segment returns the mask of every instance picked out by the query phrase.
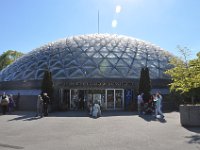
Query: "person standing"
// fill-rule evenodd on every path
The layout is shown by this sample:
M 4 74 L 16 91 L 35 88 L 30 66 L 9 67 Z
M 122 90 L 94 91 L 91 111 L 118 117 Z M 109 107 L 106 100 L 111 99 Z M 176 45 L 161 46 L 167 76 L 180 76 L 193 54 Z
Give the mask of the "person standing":
M 95 101 L 95 103 L 93 107 L 92 116 L 96 118 L 101 116 L 101 112 L 100 105 L 99 106 L 98 101 Z
M 50 99 L 48 95 L 46 94 L 48 93 L 43 93 L 43 98 L 42 96 L 43 102 L 43 108 L 44 116 L 48 116 L 48 106 L 50 102 Z
M 162 97 L 160 93 L 157 93 L 156 98 L 156 106 L 155 113 L 155 117 L 158 118 L 158 115 L 161 115 L 161 118 L 165 118 L 164 117 L 162 110 Z
M 8 105 L 9 113 L 13 112 L 16 105 L 15 104 L 14 100 L 13 99 L 13 95 L 11 93 L 9 96 L 9 104 Z
M 37 109 L 36 118 L 38 116 L 43 117 L 43 100 L 41 95 L 38 95 L 37 102 Z
M 142 93 L 138 95 L 137 99 L 138 109 L 138 113 L 139 115 L 142 114 L 142 110 L 143 98 L 143 93 Z
M 3 115 L 5 115 L 8 108 L 9 100 L 8 96 L 4 93 L 6 92 L 4 92 L 1 98 L 0 102 L 2 110 Z

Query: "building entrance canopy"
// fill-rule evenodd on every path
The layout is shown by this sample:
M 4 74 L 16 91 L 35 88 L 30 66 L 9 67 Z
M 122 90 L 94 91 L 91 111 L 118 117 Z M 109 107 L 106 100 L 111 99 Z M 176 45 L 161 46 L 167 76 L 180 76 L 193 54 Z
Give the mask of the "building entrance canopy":
M 55 87 L 61 88 L 60 87 L 64 88 L 68 88 L 68 89 L 72 88 L 77 89 L 98 89 L 115 88 L 132 89 L 134 88 L 138 81 L 133 79 L 115 79 L 111 78 L 97 79 L 91 79 L 87 78 L 89 79 L 77 79 L 63 80 L 59 80 L 55 82 Z

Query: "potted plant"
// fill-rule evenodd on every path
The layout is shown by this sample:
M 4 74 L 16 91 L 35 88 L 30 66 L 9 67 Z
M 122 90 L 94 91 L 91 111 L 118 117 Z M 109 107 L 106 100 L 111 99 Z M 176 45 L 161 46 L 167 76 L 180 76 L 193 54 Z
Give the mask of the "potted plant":
M 200 96 L 200 51 L 197 55 L 197 58 L 192 60 L 187 61 L 189 60 L 187 58 L 189 50 L 187 47 L 182 48 L 180 46 L 179 49 L 183 56 L 184 56 L 183 59 L 177 58 L 171 58 L 170 63 L 173 67 L 165 72 L 167 74 L 171 76 L 172 81 L 170 84 L 170 90 L 172 91 L 179 92 L 181 95 L 183 104 L 179 106 L 180 116 L 181 125 L 186 126 L 200 126 L 200 104 L 197 104 L 196 101 Z

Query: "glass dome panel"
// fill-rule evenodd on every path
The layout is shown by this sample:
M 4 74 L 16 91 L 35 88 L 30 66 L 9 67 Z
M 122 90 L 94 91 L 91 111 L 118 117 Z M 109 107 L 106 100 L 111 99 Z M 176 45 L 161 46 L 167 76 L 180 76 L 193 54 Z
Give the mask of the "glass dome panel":
M 45 45 L 35 49 L 18 59 L 12 64 L 7 67 L 0 72 L 0 81 L 30 80 L 34 79 L 36 80 L 44 78 L 43 77 L 44 72 L 48 67 L 52 72 L 53 79 L 67 79 L 74 78 L 72 79 L 95 78 L 139 78 L 141 68 L 146 66 L 149 67 L 151 79 L 156 78 L 168 79 L 169 77 L 164 74 L 165 70 L 170 68 L 171 66 L 168 62 L 170 57 L 174 57 L 173 55 L 157 46 L 147 42 L 141 40 L 126 36 L 119 35 L 101 34 L 90 34 L 86 35 L 75 36 L 56 41 Z

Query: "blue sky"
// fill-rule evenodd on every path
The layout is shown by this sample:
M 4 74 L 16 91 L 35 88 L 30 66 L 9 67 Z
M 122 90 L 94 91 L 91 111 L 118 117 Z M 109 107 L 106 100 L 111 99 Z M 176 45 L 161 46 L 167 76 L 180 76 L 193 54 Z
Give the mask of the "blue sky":
M 196 58 L 196 53 L 200 51 L 200 0 L 0 0 L 0 54 L 9 49 L 20 51 L 24 53 L 28 53 L 33 49 L 41 46 L 44 44 L 75 35 L 98 33 L 98 11 L 99 9 L 100 21 L 100 33 L 104 33 L 126 35 L 147 41 L 159 46 L 176 55 L 180 55 L 177 48 L 177 45 L 186 46 L 191 49 L 191 54 L 190 58 Z M 117 23 L 115 27 L 111 26 L 114 19 Z M 116 13 L 116 5 L 119 9 Z

